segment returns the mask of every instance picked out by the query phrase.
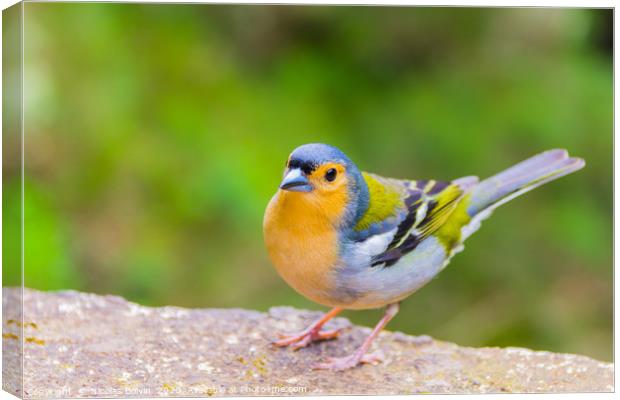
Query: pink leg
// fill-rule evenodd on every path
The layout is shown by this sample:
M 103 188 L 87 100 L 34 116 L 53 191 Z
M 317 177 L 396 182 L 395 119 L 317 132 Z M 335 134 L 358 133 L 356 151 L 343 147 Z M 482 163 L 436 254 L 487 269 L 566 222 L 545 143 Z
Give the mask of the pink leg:
M 375 327 L 372 332 L 355 352 L 348 356 L 340 358 L 330 358 L 327 362 L 318 364 L 313 367 L 316 369 L 345 370 L 356 366 L 361 363 L 376 363 L 382 361 L 380 354 L 366 354 L 372 343 L 372 342 L 379 333 L 397 313 L 399 309 L 398 303 L 388 305 L 383 317 Z
M 310 344 L 315 341 L 330 339 L 335 338 L 339 335 L 340 330 L 325 331 L 321 331 L 322 326 L 342 311 L 343 309 L 339 307 L 335 307 L 305 330 L 298 334 L 290 335 L 279 334 L 281 339 L 272 343 L 277 347 L 290 346 L 293 350 L 297 350 Z

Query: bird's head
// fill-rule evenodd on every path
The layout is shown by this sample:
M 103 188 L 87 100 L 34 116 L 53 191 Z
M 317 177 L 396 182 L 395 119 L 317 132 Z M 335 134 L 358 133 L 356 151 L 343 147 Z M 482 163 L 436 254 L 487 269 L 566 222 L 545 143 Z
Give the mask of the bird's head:
M 341 225 L 354 222 L 364 213 L 368 206 L 368 190 L 362 174 L 354 163 L 341 151 L 335 147 L 329 145 L 316 143 L 303 145 L 297 148 L 292 152 L 287 161 L 283 179 L 280 185 L 282 195 L 290 197 L 291 201 L 298 201 L 315 207 L 333 222 Z

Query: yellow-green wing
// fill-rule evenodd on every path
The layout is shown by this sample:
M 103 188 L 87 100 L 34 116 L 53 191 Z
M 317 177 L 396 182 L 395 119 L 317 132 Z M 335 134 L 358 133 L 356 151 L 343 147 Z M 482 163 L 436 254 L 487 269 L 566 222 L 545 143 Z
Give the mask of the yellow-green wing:
M 385 264 L 385 266 L 393 265 L 405 254 L 415 249 L 423 240 L 436 233 L 440 240 L 447 246 L 451 247 L 458 242 L 460 235 L 460 227 L 467 223 L 468 219 L 455 214 L 465 195 L 464 189 L 457 183 L 429 180 L 421 180 L 417 181 L 403 181 L 406 187 L 407 193 L 404 203 L 407 209 L 407 216 L 400 223 L 392 241 L 384 252 L 372 258 L 372 265 Z
M 352 231 L 352 239 L 357 242 L 362 242 L 375 235 L 379 235 L 393 230 L 407 217 L 407 210 L 403 201 L 407 196 L 407 190 L 404 181 L 395 180 L 364 172 L 362 174 L 367 185 L 369 194 L 368 203 L 368 207 L 366 211 L 359 220 Z

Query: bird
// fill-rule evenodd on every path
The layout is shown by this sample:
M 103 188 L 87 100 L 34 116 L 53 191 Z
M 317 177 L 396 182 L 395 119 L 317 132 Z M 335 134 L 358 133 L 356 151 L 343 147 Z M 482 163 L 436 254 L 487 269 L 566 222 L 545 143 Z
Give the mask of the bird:
M 384 360 L 381 352 L 369 353 L 372 342 L 399 310 L 399 303 L 435 278 L 448 264 L 454 255 L 463 249 L 463 243 L 497 207 L 537 187 L 585 167 L 584 159 L 571 157 L 565 149 L 547 150 L 483 180 L 473 175 L 451 180 L 418 179 L 414 180 L 389 178 L 360 170 L 352 160 L 336 147 L 318 142 L 298 146 L 287 159 L 283 178 L 265 210 L 263 222 L 263 236 L 269 259 L 285 282 L 306 298 L 332 309 L 306 329 L 294 334 L 280 334 L 274 345 L 299 349 L 317 341 L 338 338 L 340 330 L 321 330 L 327 322 L 344 310 L 359 310 L 385 308 L 384 315 L 360 347 L 346 357 L 335 357 L 314 365 L 314 369 L 345 370 L 367 363 L 377 364 Z

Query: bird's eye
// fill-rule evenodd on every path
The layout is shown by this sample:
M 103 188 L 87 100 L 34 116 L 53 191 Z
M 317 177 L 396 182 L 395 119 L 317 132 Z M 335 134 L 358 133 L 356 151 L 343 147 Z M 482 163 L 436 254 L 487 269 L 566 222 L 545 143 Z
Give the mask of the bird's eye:
M 325 175 L 325 179 L 330 182 L 332 182 L 335 180 L 337 173 L 336 169 L 332 168 L 328 170 Z

